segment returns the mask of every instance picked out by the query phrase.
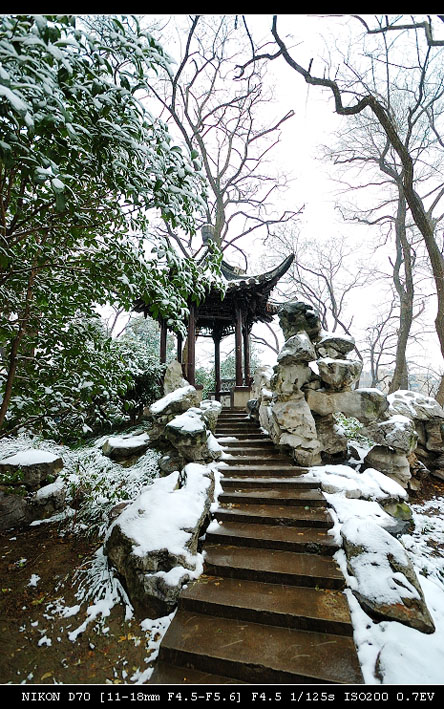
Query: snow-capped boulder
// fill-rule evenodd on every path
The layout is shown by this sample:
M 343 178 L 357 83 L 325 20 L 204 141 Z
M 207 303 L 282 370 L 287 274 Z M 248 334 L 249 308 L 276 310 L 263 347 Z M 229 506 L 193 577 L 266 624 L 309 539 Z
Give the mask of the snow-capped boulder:
M 344 335 L 340 335 L 333 333 L 321 332 L 321 338 L 316 345 L 316 349 L 318 357 L 323 358 L 343 359 L 351 352 L 352 352 L 355 346 L 355 341 L 353 337 Z
M 214 497 L 214 472 L 210 466 L 191 463 L 185 467 L 182 476 L 177 471 L 166 477 L 157 479 L 139 495 L 134 502 L 128 505 L 109 528 L 103 549 L 113 565 L 124 579 L 128 594 L 137 612 L 143 617 L 157 617 L 166 615 L 174 609 L 182 586 L 202 572 L 203 560 L 198 550 L 198 541 L 209 520 L 210 507 Z
M 165 436 L 170 443 L 186 461 L 208 461 L 215 460 L 221 457 L 222 450 L 206 424 L 203 411 L 197 408 L 193 407 L 184 413 L 173 418 L 165 427 Z
M 66 489 L 62 480 L 59 478 L 54 482 L 42 487 L 32 495 L 28 496 L 27 501 L 29 507 L 28 518 L 31 521 L 48 518 L 48 517 L 65 508 Z
M 321 416 L 325 416 L 337 412 L 341 412 L 346 416 L 355 418 L 365 425 L 370 423 L 383 417 L 388 407 L 387 397 L 383 393 L 376 389 L 356 389 L 352 391 L 342 392 L 330 392 L 308 389 L 306 393 L 307 402 L 312 412 Z
M 390 408 L 390 413 L 404 416 L 412 420 L 418 437 L 418 441 L 414 456 L 433 474 L 441 478 L 441 467 L 440 460 L 444 453 L 444 410 L 435 399 L 423 395 L 419 393 L 406 390 L 399 390 L 388 396 Z
M 436 400 L 432 398 L 419 393 L 408 390 L 399 390 L 387 396 L 391 414 L 397 414 L 405 416 L 409 418 L 425 421 L 436 419 L 440 419 L 444 420 L 444 409 L 440 406 Z
M 222 409 L 222 404 L 215 400 L 207 400 L 207 399 L 200 402 L 199 408 L 202 412 L 204 421 L 205 421 L 209 429 L 214 433 L 216 426 L 218 418 Z
M 316 353 L 313 345 L 308 335 L 305 331 L 300 331 L 288 339 L 286 341 L 277 358 L 278 364 L 285 365 L 297 364 L 301 362 L 307 363 L 316 359 Z
M 401 415 L 393 415 L 387 420 L 375 423 L 368 427 L 368 431 L 375 443 L 387 446 L 393 449 L 399 454 L 403 454 L 407 456 L 415 450 L 418 439 L 418 435 L 411 419 Z
M 148 435 L 144 433 L 139 435 L 133 435 L 129 434 L 121 436 L 117 436 L 109 437 L 104 443 L 102 447 L 103 454 L 115 461 L 120 461 L 139 456 L 147 450 L 150 443 L 150 439 Z
M 19 452 L 0 461 L 0 485 L 23 485 L 29 490 L 36 490 L 50 477 L 56 476 L 62 469 L 64 464 L 61 457 L 44 450 L 30 448 Z
M 360 377 L 363 365 L 360 360 L 341 359 L 325 358 L 321 358 L 317 360 L 319 375 L 328 388 L 336 392 L 350 391 L 352 386 Z
M 321 330 L 321 323 L 318 312 L 312 306 L 300 301 L 291 301 L 280 307 L 278 313 L 279 321 L 286 340 L 302 331 L 306 332 L 312 342 L 319 341 Z
M 354 517 L 343 523 L 341 530 L 350 578 L 349 582 L 353 592 L 365 612 L 377 621 L 394 620 L 425 633 L 433 633 L 435 629 L 434 623 L 426 605 L 423 593 L 412 564 L 403 545 L 377 523 L 369 519 L 361 519 Z
M 187 385 L 179 388 L 166 395 L 152 404 L 149 408 L 144 410 L 143 418 L 148 422 L 150 438 L 155 441 L 163 437 L 166 424 L 176 416 L 185 412 L 192 407 L 197 407 L 199 404 L 199 396 L 196 389 L 191 385 Z
M 387 446 L 381 445 L 374 445 L 364 458 L 364 468 L 375 468 L 396 481 L 406 489 L 412 476 L 408 459 L 406 455 L 395 451 Z

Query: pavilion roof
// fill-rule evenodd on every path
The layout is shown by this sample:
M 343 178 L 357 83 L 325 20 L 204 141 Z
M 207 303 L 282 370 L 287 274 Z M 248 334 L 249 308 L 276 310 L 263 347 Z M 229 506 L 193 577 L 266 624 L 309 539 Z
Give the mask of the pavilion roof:
M 294 259 L 294 255 L 290 254 L 286 259 L 277 266 L 269 271 L 258 274 L 240 274 L 237 269 L 226 262 L 222 260 L 221 269 L 223 278 L 226 282 L 226 292 L 224 298 L 217 289 L 212 289 L 203 302 L 197 307 L 196 316 L 196 329 L 199 335 L 210 336 L 217 332 L 222 337 L 234 333 L 236 307 L 242 307 L 244 324 L 250 329 L 254 322 L 270 322 L 277 311 L 277 307 L 268 302 L 269 295 L 277 283 L 287 271 Z M 134 303 L 134 311 L 148 313 L 149 309 L 147 305 L 141 298 Z

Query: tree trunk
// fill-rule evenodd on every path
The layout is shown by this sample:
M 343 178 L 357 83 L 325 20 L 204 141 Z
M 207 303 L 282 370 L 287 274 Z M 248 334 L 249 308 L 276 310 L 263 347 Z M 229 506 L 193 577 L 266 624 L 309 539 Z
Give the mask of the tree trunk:
M 394 375 L 389 387 L 389 393 L 402 389 L 408 389 L 409 384 L 406 351 L 413 319 L 413 306 L 414 288 L 412 268 L 412 254 L 411 247 L 406 234 L 406 200 L 401 188 L 399 188 L 398 201 L 398 207 L 395 226 L 397 255 L 394 267 L 393 279 L 400 303 L 399 324 Z M 400 273 L 401 264 L 404 268 L 404 283 L 401 282 Z
M 0 409 L 0 428 L 3 426 L 12 395 L 14 382 L 18 365 L 18 356 L 21 342 L 27 330 L 30 315 L 32 296 L 33 298 L 33 288 L 36 274 L 34 266 L 29 275 L 27 292 L 24 311 L 20 319 L 20 325 L 17 333 L 11 344 L 11 350 L 9 358 L 9 367 L 6 379 L 4 394 Z
M 438 391 L 435 397 L 436 401 L 442 406 L 444 406 L 444 373 L 441 377 L 441 378 L 439 386 Z

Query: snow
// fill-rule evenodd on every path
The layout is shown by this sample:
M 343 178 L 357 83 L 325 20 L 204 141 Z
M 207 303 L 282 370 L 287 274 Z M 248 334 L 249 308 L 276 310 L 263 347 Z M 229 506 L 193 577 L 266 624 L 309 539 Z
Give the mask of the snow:
M 444 418 L 444 410 L 435 399 L 428 397 L 417 392 L 406 390 L 400 390 L 388 395 L 387 399 L 389 403 L 389 413 L 406 415 L 409 419 L 414 418 L 421 420 L 426 420 L 433 417 Z
M 390 498 L 403 499 L 407 498 L 407 491 L 395 481 L 375 469 L 370 468 L 361 473 L 347 465 L 341 464 L 329 465 L 312 467 L 303 477 L 309 480 L 320 482 L 323 491 L 328 493 L 343 492 L 347 498 L 358 498 L 372 500 L 382 500 Z
M 59 477 L 57 480 L 50 484 L 46 485 L 39 489 L 36 493 L 36 499 L 41 500 L 53 495 L 60 491 L 64 489 L 64 485 L 63 480 Z
M 29 466 L 39 464 L 52 463 L 59 457 L 45 450 L 30 448 L 26 450 L 21 451 L 10 457 L 0 460 L 0 465 L 6 465 Z
M 383 500 L 385 491 L 396 498 L 405 499 L 406 491 L 382 473 L 370 469 L 360 473 L 345 465 L 315 466 L 303 477 L 320 481 L 322 487 L 337 486 L 334 493 L 324 493 L 334 524 L 330 532 L 338 545 L 343 544 L 341 531 L 366 551 L 360 560 L 349 565 L 343 547 L 334 556 L 344 575 L 347 586 L 345 593 L 349 604 L 354 631 L 354 638 L 365 684 L 442 684 L 444 674 L 444 552 L 432 552 L 436 542 L 444 544 L 444 498 L 435 499 L 423 506 L 410 504 L 416 529 L 411 533 L 402 535 L 400 542 L 387 533 L 395 521 L 381 507 L 377 500 Z M 436 629 L 433 634 L 426 634 L 395 621 L 374 622 L 363 610 L 353 594 L 360 586 L 375 599 L 392 602 L 399 600 L 401 589 L 403 597 L 417 597 L 417 592 L 402 574 L 397 574 L 390 570 L 387 561 L 387 553 L 402 561 L 409 558 L 413 565 Z M 355 491 L 360 490 L 363 499 L 351 497 L 347 481 L 352 484 Z
M 146 434 L 142 434 L 138 435 L 129 435 L 110 437 L 107 440 L 110 447 L 114 449 L 119 448 L 128 448 L 137 447 L 149 443 L 149 436 Z
M 402 545 L 384 531 L 391 527 L 393 520 L 378 503 L 390 499 L 406 500 L 406 490 L 374 468 L 361 473 L 348 465 L 313 466 L 302 478 L 320 481 L 334 522 L 331 534 L 342 545 L 341 531 L 365 548 L 366 553 L 351 576 L 343 548 L 336 553 L 335 558 L 346 578 L 347 588 L 345 592 L 349 603 L 354 630 L 354 638 L 365 682 L 369 684 L 442 684 L 444 675 L 444 554 L 434 549 L 436 543 L 444 545 L 444 499 L 439 498 L 421 506 L 409 501 L 415 524 L 415 531 L 401 536 Z M 210 483 L 208 475 L 211 468 L 215 476 L 215 496 L 220 495 L 222 474 L 215 465 L 207 466 L 192 463 L 186 466 L 186 483 L 181 489 L 177 487 L 180 475 L 176 472 L 164 478 L 156 478 L 155 465 L 157 457 L 150 451 L 132 467 L 125 469 L 100 454 L 105 437 L 77 451 L 47 443 L 55 453 L 29 448 L 29 439 L 0 442 L 0 454 L 30 460 L 29 449 L 52 458 L 62 456 L 65 463 L 64 473 L 56 482 L 45 488 L 78 482 L 82 479 L 99 478 L 101 496 L 96 493 L 91 497 L 91 504 L 100 516 L 102 529 L 109 527 L 107 511 L 116 489 L 121 489 L 124 480 L 132 501 L 119 516 L 137 537 L 140 553 L 160 545 L 181 554 L 194 570 L 179 566 L 169 572 L 159 572 L 167 583 L 173 583 L 187 574 L 189 578 L 197 577 L 203 570 L 203 555 L 187 556 L 186 547 L 190 529 L 201 510 L 202 497 Z M 101 547 L 73 581 L 77 603 L 67 607 L 61 598 L 46 607 L 47 612 L 62 618 L 78 618 L 76 624 L 65 629 L 72 643 L 78 642 L 86 628 L 92 623 L 107 633 L 105 621 L 115 605 L 124 605 L 126 619 L 133 617 L 133 609 L 124 589 L 110 567 Z M 375 597 L 393 599 L 398 589 L 393 584 L 393 575 L 384 564 L 387 552 L 412 561 L 436 628 L 435 633 L 428 635 L 393 621 L 375 622 L 363 611 L 353 593 L 361 584 Z M 164 618 L 144 619 L 140 624 L 147 636 L 147 664 L 156 658 L 161 640 L 175 613 Z M 129 683 L 148 682 L 154 667 L 148 665 L 131 669 L 124 678 Z M 52 641 L 47 630 L 42 630 L 39 647 L 49 646 Z M 417 593 L 401 576 L 403 596 Z M 28 584 L 35 587 L 41 579 L 32 573 Z M 78 531 L 89 526 L 88 519 L 76 522 Z M 207 531 L 216 530 L 221 524 L 213 519 Z M 237 440 L 227 436 L 217 443 Z M 374 573 L 374 560 L 378 565 L 378 574 Z M 218 505 L 215 501 L 211 507 L 213 512 Z M 107 502 L 99 504 L 99 496 Z
M 420 598 L 418 592 L 402 572 L 394 572 L 389 563 L 389 559 L 393 559 L 402 566 L 408 566 L 408 556 L 401 543 L 384 530 L 374 521 L 367 519 L 360 519 L 353 517 L 342 525 L 341 533 L 348 541 L 363 550 L 355 557 L 348 560 L 349 567 L 354 575 L 349 578 L 349 583 L 354 590 L 358 590 L 367 597 L 378 603 L 395 604 L 402 603 L 405 598 Z
M 188 412 L 178 415 L 168 423 L 168 426 L 182 431 L 183 432 L 192 434 L 202 432 L 206 430 L 206 427 L 202 417 L 192 412 Z
M 352 336 L 348 335 L 342 333 L 340 334 L 323 330 L 320 332 L 321 338 L 317 344 L 322 345 L 326 341 L 333 339 L 346 341 L 355 344 L 355 340 Z

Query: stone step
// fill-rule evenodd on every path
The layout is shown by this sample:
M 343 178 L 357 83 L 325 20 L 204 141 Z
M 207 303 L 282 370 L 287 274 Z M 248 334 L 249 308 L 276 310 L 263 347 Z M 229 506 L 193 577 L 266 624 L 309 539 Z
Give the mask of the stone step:
M 320 506 L 325 507 L 326 502 L 322 493 L 318 490 L 274 490 L 270 489 L 261 491 L 225 492 L 221 493 L 218 498 L 219 503 L 224 505 L 230 503 L 235 505 L 244 504 L 268 504 L 290 506 L 296 505 L 301 506 Z
M 227 521 L 248 522 L 264 524 L 292 526 L 310 526 L 318 528 L 330 528 L 332 525 L 332 520 L 330 515 L 326 508 L 316 507 L 305 508 L 300 506 L 282 506 L 267 504 L 257 505 L 247 504 L 240 507 L 219 507 L 215 513 L 215 518 L 219 521 Z
M 257 427 L 249 426 L 228 426 L 216 426 L 215 431 L 215 435 L 217 436 L 221 435 L 232 436 L 244 435 L 248 434 L 255 435 L 253 434 L 264 436 L 266 435 Z
M 241 459 L 253 457 L 254 458 L 262 458 L 271 459 L 276 458 L 292 462 L 292 460 L 288 454 L 284 453 L 273 446 L 256 446 L 252 445 L 248 446 L 230 446 L 222 443 L 221 446 L 226 454 Z
M 320 483 L 316 481 L 306 480 L 296 477 L 279 478 L 267 477 L 228 477 L 226 476 L 221 478 L 221 484 L 224 490 L 231 490 L 235 489 L 240 490 L 252 489 L 259 490 L 274 489 L 278 490 L 283 489 L 320 489 Z
M 272 476 L 281 477 L 298 476 L 303 475 L 308 472 L 308 468 L 302 468 L 295 465 L 286 465 L 278 466 L 270 464 L 266 466 L 234 465 L 225 464 L 225 460 L 221 459 L 218 463 L 218 467 L 221 473 L 225 476 L 242 476 L 253 477 L 256 475 L 260 477 Z
M 148 684 L 212 684 L 216 685 L 225 684 L 245 684 L 240 680 L 230 677 L 226 677 L 208 672 L 204 672 L 186 667 L 181 667 L 157 660 L 154 669 Z
M 220 544 L 205 544 L 205 551 L 204 572 L 208 575 L 236 578 L 288 585 L 317 587 L 342 590 L 345 584 L 343 576 L 338 566 L 330 556 L 324 556 L 316 554 L 300 553 L 278 550 Z
M 263 451 L 272 450 L 276 450 L 276 449 L 272 441 L 264 436 L 264 440 L 257 439 L 232 440 L 224 441 L 222 437 L 218 439 L 222 447 L 227 450 L 235 450 L 238 448 L 246 450 L 250 448 Z
M 287 466 L 292 464 L 290 459 L 286 456 L 277 454 L 269 456 L 261 455 L 260 457 L 244 455 L 245 456 L 234 455 L 231 457 L 224 457 L 220 460 L 228 465 L 234 465 L 241 466 L 245 464 L 253 466 L 287 465 Z
M 262 583 L 248 580 L 206 576 L 202 575 L 199 579 L 188 586 L 181 594 L 179 608 L 183 610 L 271 625 L 344 635 L 350 637 L 354 634 L 347 600 L 341 591 L 327 590 Z
M 206 532 L 206 542 L 211 544 L 218 543 L 243 546 L 252 546 L 260 548 L 277 549 L 302 553 L 306 552 L 314 554 L 332 555 L 339 549 L 333 537 L 327 530 L 320 528 L 289 526 L 232 521 L 223 521 L 218 527 Z
M 250 423 L 257 423 L 248 417 L 248 414 L 244 413 L 235 413 L 227 414 L 221 413 L 216 421 L 223 423 L 227 421 L 232 421 L 241 423 L 245 422 Z
M 260 424 L 247 418 L 221 418 L 219 417 L 216 423 L 216 427 L 225 427 L 227 426 L 243 428 L 253 428 L 260 429 Z
M 254 431 L 247 431 L 239 430 L 239 428 L 233 428 L 228 431 L 215 431 L 216 438 L 220 437 L 229 436 L 232 438 L 239 438 L 241 435 L 244 438 L 249 438 L 258 440 L 268 441 L 272 440 L 262 431 L 258 429 Z
M 250 683 L 330 683 L 361 684 L 363 680 L 352 638 L 344 636 L 285 628 L 179 610 L 165 635 L 160 648 L 159 661 L 186 667 L 190 667 L 201 672 L 220 674 Z

